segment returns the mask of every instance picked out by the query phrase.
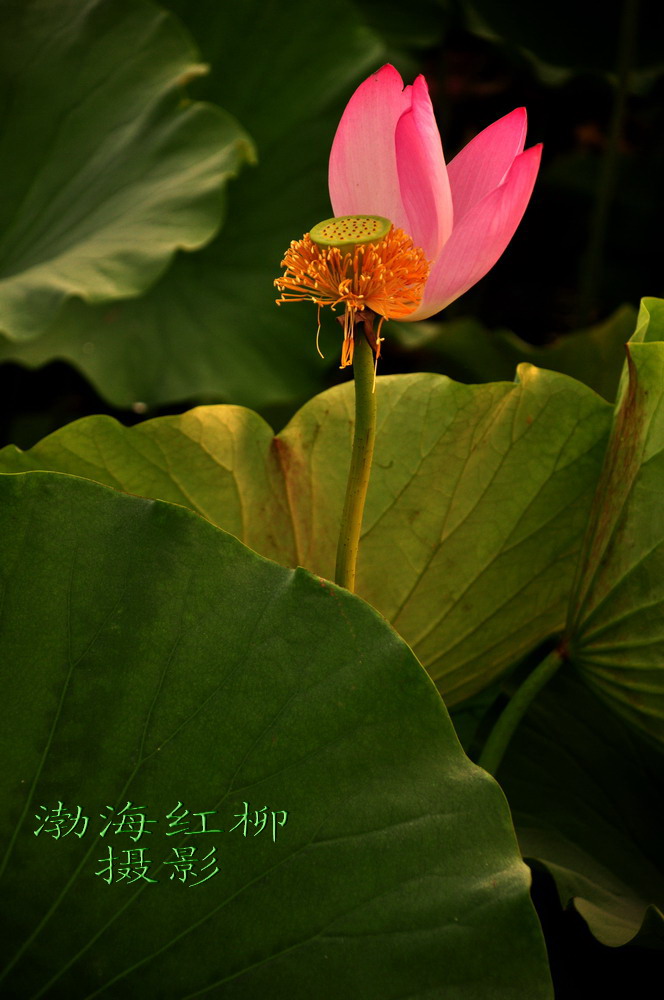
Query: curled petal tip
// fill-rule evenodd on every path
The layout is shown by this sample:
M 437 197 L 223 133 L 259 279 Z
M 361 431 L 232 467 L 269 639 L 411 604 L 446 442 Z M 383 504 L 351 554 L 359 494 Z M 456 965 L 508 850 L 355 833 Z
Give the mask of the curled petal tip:
M 408 232 L 431 260 L 436 257 L 452 231 L 453 221 L 452 197 L 439 133 L 425 77 L 419 75 L 410 89 L 410 107 L 398 121 L 395 132 L 396 150 L 400 190 L 408 222 Z
M 401 87 L 403 88 L 403 80 L 397 69 L 391 64 L 391 63 L 387 63 L 374 72 L 373 78 L 387 80 L 388 78 L 392 80 L 398 80 Z
M 386 64 L 359 86 L 348 102 L 335 135 L 329 162 L 329 190 L 334 215 L 339 216 L 362 214 L 379 215 L 388 218 L 399 228 L 407 228 L 408 223 L 399 188 L 395 144 L 395 132 L 399 119 L 410 106 L 410 96 L 404 93 L 402 77 L 391 64 Z
M 525 108 L 517 108 L 486 128 L 472 139 L 450 163 L 448 167 L 454 210 L 455 225 L 492 190 L 501 185 L 506 179 L 514 161 L 523 151 L 526 137 L 527 119 Z
M 523 151 L 517 159 L 528 156 L 534 161 L 533 165 L 536 174 L 539 167 L 543 150 L 543 143 L 540 142 Z
M 444 308 L 476 283 L 492 268 L 507 246 L 518 226 L 529 202 L 539 167 L 543 144 L 537 144 L 516 156 L 504 182 L 492 190 L 469 210 L 459 225 L 455 225 L 452 235 L 433 266 L 422 303 L 409 319 L 414 320 L 425 319 Z
M 527 128 L 527 111 L 524 106 L 516 108 L 502 119 L 498 119 L 506 124 L 511 123 L 516 128 L 520 128 L 521 132 L 520 141 L 521 151 L 525 144 Z

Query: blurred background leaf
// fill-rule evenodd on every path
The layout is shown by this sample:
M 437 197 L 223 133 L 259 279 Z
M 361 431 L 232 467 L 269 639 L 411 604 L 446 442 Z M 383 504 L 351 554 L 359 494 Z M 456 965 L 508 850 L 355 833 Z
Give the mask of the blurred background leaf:
M 222 221 L 225 184 L 253 154 L 249 139 L 235 120 L 214 106 L 184 99 L 183 84 L 204 72 L 196 52 L 173 18 L 141 0 L 64 0 L 56 4 L 40 0 L 0 5 L 0 280 L 0 331 L 6 336 L 5 352 L 20 349 L 8 342 L 34 340 L 49 326 L 68 297 L 100 302 L 140 295 L 167 267 L 177 248 L 197 249 L 211 239 Z
M 560 337 L 547 345 L 535 346 L 506 330 L 489 330 L 475 318 L 467 317 L 447 322 L 396 323 L 391 325 L 391 332 L 406 349 L 419 349 L 427 370 L 441 370 L 456 380 L 472 383 L 512 379 L 518 363 L 524 362 L 569 375 L 593 389 L 609 401 L 614 401 L 625 357 L 625 346 L 634 329 L 637 314 L 635 308 L 624 306 L 604 322 Z
M 199 3 L 182 5 L 181 13 L 213 70 L 200 86 L 200 95 L 219 102 L 241 122 L 255 141 L 259 164 L 234 183 L 226 223 L 218 238 L 196 256 L 180 255 L 158 284 L 142 298 L 97 308 L 71 301 L 44 335 L 19 353 L 5 348 L 5 354 L 36 366 L 57 355 L 71 360 L 115 406 L 129 408 L 135 403 L 153 406 L 199 398 L 225 399 L 255 407 L 302 401 L 322 386 L 325 371 L 315 350 L 316 308 L 276 308 L 274 282 L 286 246 L 331 212 L 327 191 L 327 157 L 342 106 L 355 84 L 381 61 L 382 46 L 344 0 L 330 0 L 312 21 L 310 4 L 297 0 L 287 5 L 261 0 L 247 0 L 240 4 Z
M 627 18 L 636 20 L 634 69 L 647 75 L 662 68 L 662 53 L 656 35 L 649 26 L 655 23 L 660 7 L 654 0 L 605 0 L 600 13 L 596 7 L 571 0 L 560 0 L 555 6 L 544 4 L 535 9 L 527 0 L 513 0 L 508 7 L 499 0 L 470 0 L 462 5 L 470 30 L 488 39 L 522 51 L 548 82 L 556 83 L 571 75 L 589 71 L 610 75 L 614 73 L 621 39 L 616 26 L 624 26 Z

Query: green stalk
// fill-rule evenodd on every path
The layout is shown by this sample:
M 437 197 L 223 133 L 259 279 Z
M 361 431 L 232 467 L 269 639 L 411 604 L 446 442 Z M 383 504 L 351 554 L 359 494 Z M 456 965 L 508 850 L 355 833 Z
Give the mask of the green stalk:
M 376 396 L 374 390 L 374 358 L 373 351 L 363 331 L 356 326 L 353 363 L 355 391 L 355 424 L 350 467 L 337 551 L 335 582 L 350 591 L 354 590 L 357 560 L 365 501 L 371 471 L 376 427 Z
M 539 692 L 559 669 L 564 658 L 557 648 L 549 654 L 529 675 L 522 685 L 516 691 L 493 727 L 478 759 L 478 764 L 492 775 L 496 774 L 508 745 L 522 718 Z
M 580 294 L 581 324 L 587 324 L 594 321 L 604 253 L 612 206 L 618 181 L 620 158 L 620 144 L 626 114 L 631 70 L 636 52 L 639 12 L 639 0 L 624 0 L 618 36 L 617 81 L 608 136 L 598 179 L 595 202 L 591 219 L 589 237 L 583 261 Z

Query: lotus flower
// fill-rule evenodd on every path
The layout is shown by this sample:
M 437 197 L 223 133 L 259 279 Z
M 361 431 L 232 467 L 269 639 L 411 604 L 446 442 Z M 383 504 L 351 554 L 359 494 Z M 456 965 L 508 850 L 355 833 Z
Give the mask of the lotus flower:
M 431 269 L 420 306 L 407 317 L 408 321 L 425 319 L 443 309 L 481 279 L 499 259 L 512 237 L 528 205 L 540 163 L 541 144 L 525 150 L 526 109 L 518 108 L 481 132 L 446 166 L 425 78 L 419 75 L 412 86 L 404 86 L 400 74 L 388 63 L 360 85 L 347 104 L 334 139 L 329 162 L 329 191 L 335 217 L 362 214 L 384 216 L 410 236 L 430 261 Z
M 359 86 L 347 105 L 334 138 L 329 165 L 329 190 L 335 217 L 318 224 L 300 240 L 292 242 L 281 264 L 287 272 L 274 283 L 281 293 L 277 303 L 310 300 L 320 307 L 344 305 L 342 367 L 352 363 L 355 329 L 360 322 L 377 358 L 380 353 L 381 323 L 386 319 L 422 320 L 438 312 L 472 286 L 496 263 L 516 230 L 530 199 L 541 157 L 541 144 L 524 151 L 526 109 L 517 109 L 480 133 L 446 166 L 426 82 L 421 75 L 407 88 L 395 68 L 388 64 Z

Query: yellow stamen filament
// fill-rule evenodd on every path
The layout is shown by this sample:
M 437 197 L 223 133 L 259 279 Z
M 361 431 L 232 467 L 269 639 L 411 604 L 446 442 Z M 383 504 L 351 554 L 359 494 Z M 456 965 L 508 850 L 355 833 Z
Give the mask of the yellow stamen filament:
M 292 242 L 281 264 L 286 270 L 283 276 L 274 281 L 281 295 L 277 303 L 293 301 L 312 301 L 320 307 L 328 305 L 333 309 L 343 303 L 345 310 L 343 322 L 344 336 L 341 367 L 352 364 L 354 343 L 353 338 L 357 314 L 368 309 L 380 317 L 375 334 L 374 350 L 377 358 L 380 352 L 380 329 L 385 319 L 402 319 L 413 313 L 420 303 L 429 273 L 429 264 L 424 254 L 402 230 L 392 227 L 387 236 L 379 242 L 358 245 L 352 252 L 342 252 L 338 247 L 320 247 L 306 234 L 299 240 Z
M 318 308 L 317 330 L 316 337 L 316 348 L 317 352 L 322 359 L 324 359 L 324 356 L 320 348 L 320 338 L 321 324 L 320 311 L 321 307 L 319 303 Z

